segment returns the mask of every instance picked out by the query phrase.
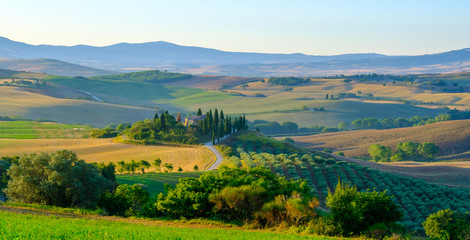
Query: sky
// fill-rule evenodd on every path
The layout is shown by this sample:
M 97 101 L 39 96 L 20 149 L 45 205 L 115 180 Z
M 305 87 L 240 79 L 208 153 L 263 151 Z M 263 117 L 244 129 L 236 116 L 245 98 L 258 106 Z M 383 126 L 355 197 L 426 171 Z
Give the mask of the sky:
M 280 53 L 301 53 L 315 55 L 330 55 L 352 53 L 378 53 L 390 55 L 414 55 L 435 53 L 466 48 L 470 48 L 470 0 L 324 0 L 320 1 L 312 0 L 216 0 L 212 1 L 178 0 L 169 1 L 145 0 L 0 0 L 0 36 L 28 44 L 75 45 L 83 44 L 98 46 L 104 46 L 122 42 L 137 43 L 156 41 L 166 41 L 182 45 L 212 48 L 226 51 Z

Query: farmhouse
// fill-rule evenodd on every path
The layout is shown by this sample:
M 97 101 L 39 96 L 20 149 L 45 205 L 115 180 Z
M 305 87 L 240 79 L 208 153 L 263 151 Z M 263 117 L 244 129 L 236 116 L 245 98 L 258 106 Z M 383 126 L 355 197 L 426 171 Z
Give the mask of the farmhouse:
M 197 125 L 200 120 L 204 120 L 206 116 L 205 114 L 201 115 L 188 118 L 185 119 L 184 126 L 192 126 Z

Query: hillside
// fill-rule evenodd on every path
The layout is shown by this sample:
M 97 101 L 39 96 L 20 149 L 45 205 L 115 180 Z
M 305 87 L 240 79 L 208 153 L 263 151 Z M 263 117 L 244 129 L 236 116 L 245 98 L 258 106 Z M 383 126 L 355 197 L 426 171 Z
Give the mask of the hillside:
M 0 68 L 19 71 L 26 71 L 35 72 L 46 73 L 54 75 L 75 76 L 88 76 L 103 75 L 107 75 L 115 73 L 114 71 L 103 70 L 99 69 L 66 62 L 53 59 L 37 58 L 33 59 L 0 59 Z
M 375 143 L 391 147 L 393 150 L 399 142 L 411 141 L 418 142 L 433 142 L 439 146 L 441 156 L 457 154 L 470 151 L 470 120 L 458 120 L 454 121 L 448 121 L 415 127 L 380 130 L 364 130 L 350 131 L 303 136 L 296 136 L 292 137 L 297 143 L 305 147 L 318 150 L 329 148 L 336 152 L 341 151 L 347 156 L 352 157 L 369 157 L 367 150 L 371 144 Z
M 298 53 L 292 54 L 277 54 L 234 52 L 229 52 L 206 48 L 185 46 L 161 41 L 157 42 L 137 43 L 121 43 L 103 47 L 97 47 L 84 45 L 70 46 L 34 45 L 13 41 L 2 37 L 0 41 L 0 57 L 29 59 L 44 58 L 55 59 L 97 68 L 125 71 L 131 69 L 165 69 L 175 72 L 181 72 L 195 74 L 202 74 L 236 76 L 305 76 L 320 76 L 342 74 L 352 74 L 369 72 L 403 74 L 418 73 L 443 73 L 469 71 L 470 49 L 457 50 L 448 52 L 415 56 L 387 56 L 379 54 L 347 54 L 332 56 L 307 55 Z
M 75 123 L 88 124 L 98 127 L 103 127 L 111 123 L 124 122 L 134 122 L 141 119 L 150 118 L 155 114 L 155 109 L 120 105 L 84 100 L 57 98 L 48 96 L 38 93 L 29 92 L 20 88 L 12 87 L 2 87 L 0 89 L 0 100 L 2 103 L 0 106 L 0 111 L 2 115 L 13 116 L 20 116 L 31 119 L 48 119 L 71 124 Z

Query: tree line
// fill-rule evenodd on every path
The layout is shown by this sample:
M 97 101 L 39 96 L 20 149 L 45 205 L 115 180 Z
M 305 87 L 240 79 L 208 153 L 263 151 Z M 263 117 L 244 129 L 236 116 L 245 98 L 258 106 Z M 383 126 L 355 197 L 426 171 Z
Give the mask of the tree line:
M 429 142 L 420 143 L 409 141 L 405 142 L 401 142 L 397 144 L 396 151 L 393 153 L 390 147 L 388 147 L 378 144 L 373 144 L 368 148 L 368 152 L 373 160 L 377 162 L 391 162 L 412 160 L 413 161 L 426 160 L 430 160 L 434 159 L 435 155 L 439 153 L 439 147 L 433 143 Z
M 210 136 L 213 144 L 218 141 L 226 135 L 229 135 L 238 131 L 248 128 L 247 122 L 245 116 L 231 117 L 233 116 L 225 116 L 222 108 L 219 113 L 218 109 L 215 109 L 213 113 L 211 108 L 204 116 L 203 120 L 199 120 L 197 124 L 199 133 L 203 136 Z M 195 116 L 203 116 L 201 108 L 199 108 Z
M 174 169 L 174 165 L 171 163 L 164 163 L 160 158 L 156 158 L 151 164 L 149 161 L 143 160 L 138 161 L 132 160 L 128 162 L 122 161 L 118 161 L 117 164 L 117 171 L 122 174 L 127 173 L 132 173 L 139 172 L 139 171 L 143 174 L 145 174 L 147 169 L 147 173 L 149 173 L 152 166 L 154 166 L 155 170 L 153 171 L 160 173 L 163 171 L 165 173 L 172 172 Z M 198 165 L 194 165 L 193 170 L 197 172 L 199 168 Z M 180 167 L 178 167 L 177 171 L 180 172 L 185 171 Z
M 310 80 L 309 78 L 291 77 L 271 77 L 268 79 L 268 83 L 277 84 L 275 85 L 293 86 L 301 84 L 310 82 Z

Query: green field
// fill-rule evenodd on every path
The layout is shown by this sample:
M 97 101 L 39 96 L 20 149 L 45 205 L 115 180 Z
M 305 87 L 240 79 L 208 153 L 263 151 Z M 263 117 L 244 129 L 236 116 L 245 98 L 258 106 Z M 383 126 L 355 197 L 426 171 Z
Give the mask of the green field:
M 323 237 L 303 236 L 296 234 L 283 234 L 277 233 L 212 227 L 208 226 L 196 226 L 192 227 L 176 226 L 165 226 L 164 222 L 141 221 L 140 223 L 133 223 L 130 221 L 121 222 L 118 218 L 113 221 L 108 220 L 90 219 L 63 218 L 54 215 L 48 216 L 18 214 L 0 211 L 0 238 L 5 239 L 111 239 L 199 239 L 203 240 L 214 239 L 311 239 L 324 240 L 336 238 Z
M 85 125 L 76 125 L 53 123 L 48 122 L 46 123 L 42 122 L 28 121 L 0 121 L 0 138 L 23 139 L 50 139 L 79 138 L 83 138 L 87 137 L 92 127 Z
M 178 182 L 180 178 L 191 177 L 196 177 L 200 176 L 203 172 L 185 172 L 181 173 L 158 173 L 136 174 L 125 174 L 115 176 L 120 184 L 143 184 L 147 186 L 149 191 L 153 195 L 164 192 L 164 184 L 166 183 L 172 185 L 170 186 L 175 186 Z

